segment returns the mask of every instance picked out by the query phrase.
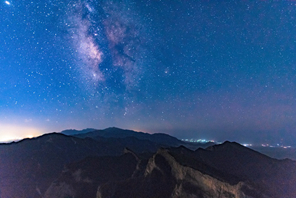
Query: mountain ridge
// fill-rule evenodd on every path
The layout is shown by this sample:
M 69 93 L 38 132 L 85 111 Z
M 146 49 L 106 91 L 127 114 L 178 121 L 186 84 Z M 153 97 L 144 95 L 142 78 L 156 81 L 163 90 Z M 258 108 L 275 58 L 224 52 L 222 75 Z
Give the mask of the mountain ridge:
M 83 197 L 109 197 L 113 194 L 123 197 L 188 197 L 192 196 L 209 197 L 217 196 L 232 197 L 271 197 L 277 198 L 286 197 L 296 197 L 296 192 L 294 188 L 296 181 L 296 162 L 292 160 L 279 160 L 271 158 L 237 143 L 227 141 L 221 144 L 193 150 L 188 148 L 185 144 L 176 145 L 174 141 L 160 141 L 163 136 L 169 140 L 175 140 L 173 136 L 165 135 L 153 139 L 151 134 L 142 135 L 142 133 L 134 132 L 127 129 L 123 135 L 121 129 L 112 128 L 108 130 L 117 130 L 117 137 L 111 132 L 108 137 L 99 136 L 93 131 L 81 134 L 67 135 L 60 133 L 50 133 L 37 137 L 7 144 L 0 144 L 0 197 L 40 198 L 45 196 L 58 198 L 59 194 L 71 197 L 79 195 Z M 119 176 L 125 172 L 125 165 L 131 170 L 123 177 Z M 84 192 L 92 192 L 82 196 Z M 131 133 L 135 136 L 127 136 Z M 117 180 L 111 178 L 122 178 Z M 97 170 L 106 170 L 101 172 Z

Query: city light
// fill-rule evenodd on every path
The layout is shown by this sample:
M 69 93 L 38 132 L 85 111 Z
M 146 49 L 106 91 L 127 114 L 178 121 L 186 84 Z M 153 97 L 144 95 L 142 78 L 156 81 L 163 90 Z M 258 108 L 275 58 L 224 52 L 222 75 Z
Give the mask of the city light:
M 256 144 L 252 143 L 240 143 L 242 146 L 247 147 L 260 147 L 277 148 L 283 148 L 285 149 L 292 148 L 292 146 L 289 146 L 278 143 L 273 144 L 265 143 Z M 187 139 L 180 139 L 185 142 L 196 143 L 206 143 L 211 142 L 217 144 L 222 144 L 223 142 L 213 140 L 203 139 L 185 138 Z

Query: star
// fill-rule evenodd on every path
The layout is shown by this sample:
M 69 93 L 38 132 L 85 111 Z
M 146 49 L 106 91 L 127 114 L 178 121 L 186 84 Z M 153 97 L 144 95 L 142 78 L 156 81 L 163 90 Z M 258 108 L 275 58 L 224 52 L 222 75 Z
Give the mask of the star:
M 210 4 L 206 1 L 188 0 L 182 7 L 180 2 L 133 0 L 124 1 L 106 0 L 97 1 L 93 0 L 48 0 L 41 4 L 35 5 L 33 1 L 29 4 L 24 1 L 1 0 L 0 4 L 8 10 L 1 10 L 0 22 L 0 119 L 0 141 L 30 135 L 32 131 L 24 132 L 23 127 L 37 129 L 41 132 L 60 131 L 66 127 L 76 128 L 87 127 L 100 128 L 112 126 L 131 128 L 152 132 L 161 132 L 165 129 L 167 133 L 177 134 L 181 138 L 204 136 L 222 141 L 227 139 L 258 142 L 267 140 L 276 141 L 282 139 L 293 144 L 296 140 L 295 130 L 296 116 L 295 110 L 296 86 L 294 44 L 290 42 L 296 40 L 296 21 L 290 19 L 295 18 L 296 8 L 289 3 L 278 4 L 272 1 L 249 1 L 238 4 L 225 3 L 218 1 Z

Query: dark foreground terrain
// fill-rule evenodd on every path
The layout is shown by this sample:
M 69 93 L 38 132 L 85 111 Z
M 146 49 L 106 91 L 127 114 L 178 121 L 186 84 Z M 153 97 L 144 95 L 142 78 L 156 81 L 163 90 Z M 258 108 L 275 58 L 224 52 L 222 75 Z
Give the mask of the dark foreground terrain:
M 288 159 L 282 160 L 274 159 L 233 142 L 225 142 L 220 145 L 194 145 L 186 144 L 175 138 L 165 134 L 153 134 L 153 135 L 114 128 L 102 130 L 92 130 L 78 131 L 70 130 L 59 133 L 48 134 L 32 139 L 27 139 L 14 143 L 0 145 L 0 198 L 42 198 L 90 198 L 133 197 L 154 198 L 159 197 L 163 198 L 168 197 L 244 197 L 273 198 L 296 197 L 296 162 Z

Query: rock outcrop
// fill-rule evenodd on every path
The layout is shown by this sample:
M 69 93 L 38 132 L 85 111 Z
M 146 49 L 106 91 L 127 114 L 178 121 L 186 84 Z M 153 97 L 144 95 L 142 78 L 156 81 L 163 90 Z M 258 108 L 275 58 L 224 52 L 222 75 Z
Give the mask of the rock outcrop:
M 255 180 L 251 180 L 252 174 L 248 179 L 243 175 L 236 173 L 245 171 L 247 175 L 249 169 L 236 170 L 232 173 L 216 166 L 221 162 L 208 161 L 207 157 L 199 152 L 216 152 L 217 150 L 224 149 L 225 145 L 221 145 L 221 148 L 211 148 L 208 150 L 202 150 L 192 151 L 184 147 L 172 148 L 166 149 L 162 148 L 152 155 L 146 154 L 137 154 L 128 149 L 125 150 L 125 154 L 119 157 L 90 157 L 76 163 L 70 164 L 57 180 L 48 189 L 45 194 L 45 198 L 54 197 L 58 198 L 67 197 L 92 197 L 101 198 L 122 197 L 120 198 L 135 197 L 147 198 L 164 197 L 180 198 L 183 197 L 202 197 L 206 198 L 215 197 L 248 198 L 287 197 L 287 194 L 282 194 L 280 182 L 277 187 L 278 193 L 273 189 L 267 188 L 271 185 L 261 184 Z M 282 165 L 283 161 L 276 161 L 251 150 L 245 150 L 235 143 L 229 143 L 226 147 L 241 149 L 245 152 L 245 155 L 254 158 L 263 159 L 273 163 L 274 167 Z M 296 195 L 295 191 L 289 190 L 290 195 Z M 269 179 L 275 179 L 276 176 L 272 177 L 268 174 Z M 229 166 L 232 166 L 234 162 L 229 162 Z M 239 157 L 234 155 L 233 160 Z M 225 155 L 225 160 L 228 160 L 227 155 Z M 296 168 L 295 162 L 290 161 L 294 165 Z M 263 170 L 262 175 L 266 174 Z M 232 150 L 225 149 L 229 152 Z
M 191 167 L 182 165 L 171 155 L 167 149 L 161 149 L 149 159 L 144 172 L 140 177 L 134 178 L 124 182 L 116 182 L 99 186 L 97 194 L 97 198 L 116 197 L 146 197 L 144 198 L 153 197 L 170 197 L 174 198 L 189 197 L 202 197 L 206 198 L 215 197 L 224 197 L 226 198 L 231 197 L 235 198 L 258 197 L 265 198 L 263 197 L 269 197 L 259 192 L 251 186 L 242 182 L 238 182 L 235 184 L 231 184 L 226 181 L 222 181 L 212 176 L 210 176 L 202 172 Z M 130 189 L 124 191 L 121 189 Z

